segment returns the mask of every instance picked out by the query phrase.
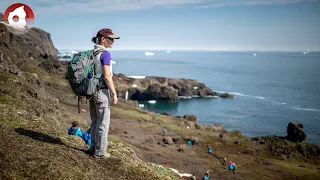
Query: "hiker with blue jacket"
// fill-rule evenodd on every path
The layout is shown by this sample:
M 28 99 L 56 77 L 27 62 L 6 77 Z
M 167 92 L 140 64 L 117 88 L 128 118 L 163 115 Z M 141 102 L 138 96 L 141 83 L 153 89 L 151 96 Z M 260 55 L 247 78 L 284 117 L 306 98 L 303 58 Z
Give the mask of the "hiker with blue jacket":
M 73 123 L 72 121 L 72 124 L 70 128 L 68 128 L 68 133 L 69 135 L 73 135 L 77 136 L 82 137 L 82 135 L 83 135 L 80 127 L 79 126 L 78 122 L 74 121 Z
M 87 131 L 83 132 L 82 131 L 80 127 L 79 126 L 77 121 L 73 121 L 75 122 L 72 122 L 72 124 L 70 128 L 68 128 L 68 133 L 69 135 L 73 135 L 81 137 L 85 142 L 88 146 L 91 146 L 91 133 L 90 135 L 91 130 L 90 127 Z
M 85 142 L 88 146 L 91 146 L 91 133 L 90 135 L 91 131 L 91 128 L 88 129 L 88 130 L 84 132 L 82 137 Z
M 94 52 L 97 54 L 94 57 L 97 63 L 95 66 L 95 70 L 97 74 L 102 74 L 100 80 L 99 89 L 95 94 L 90 97 L 89 104 L 90 108 L 91 128 L 91 144 L 90 148 L 86 153 L 92 154 L 94 158 L 107 158 L 111 156 L 107 153 L 108 141 L 108 136 L 110 121 L 110 103 L 117 104 L 118 100 L 114 85 L 112 78 L 112 70 L 111 55 L 107 48 L 112 48 L 115 39 L 119 39 L 120 37 L 114 34 L 111 29 L 104 28 L 104 29 L 99 30 L 95 37 L 92 38 L 92 42 L 95 43 L 94 48 Z
M 204 178 L 203 176 L 202 180 L 209 180 L 209 174 L 210 173 L 206 172 Z

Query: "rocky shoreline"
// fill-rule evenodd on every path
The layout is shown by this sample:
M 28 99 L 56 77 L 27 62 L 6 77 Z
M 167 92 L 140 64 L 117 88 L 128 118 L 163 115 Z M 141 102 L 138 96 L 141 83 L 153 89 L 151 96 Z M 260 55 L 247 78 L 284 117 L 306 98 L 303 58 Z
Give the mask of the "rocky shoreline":
M 142 78 L 135 78 L 129 77 L 123 74 L 114 74 L 114 80 L 118 96 L 125 99 L 142 101 L 149 100 L 155 100 L 173 102 L 178 102 L 180 98 L 186 98 L 199 97 L 203 98 L 210 97 L 215 97 L 235 99 L 234 95 L 227 93 L 218 93 L 212 90 L 202 83 L 192 79 L 176 78 L 169 78 L 153 76 Z

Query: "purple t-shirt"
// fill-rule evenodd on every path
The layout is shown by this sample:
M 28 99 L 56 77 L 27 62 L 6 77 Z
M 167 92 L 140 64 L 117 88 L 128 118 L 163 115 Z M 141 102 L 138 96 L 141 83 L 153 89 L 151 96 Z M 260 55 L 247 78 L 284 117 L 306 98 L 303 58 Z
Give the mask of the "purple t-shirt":
M 103 51 L 105 52 L 102 52 L 100 57 L 100 61 L 102 65 L 110 65 L 111 63 L 111 54 L 107 51 Z

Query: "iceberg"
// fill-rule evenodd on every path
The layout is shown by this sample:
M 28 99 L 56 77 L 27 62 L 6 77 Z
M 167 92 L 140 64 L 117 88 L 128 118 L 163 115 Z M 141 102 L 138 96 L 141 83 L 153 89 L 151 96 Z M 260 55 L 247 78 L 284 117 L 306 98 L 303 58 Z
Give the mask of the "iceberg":
M 153 56 L 155 54 L 151 52 L 145 52 L 145 55 L 148 56 Z
M 156 102 L 156 100 L 149 100 L 148 103 L 151 104 L 155 104 Z
M 62 50 L 60 51 L 59 51 L 58 55 L 57 55 L 59 59 L 59 60 L 66 61 L 71 61 L 74 55 L 80 52 L 73 50 Z
M 137 79 L 143 79 L 147 77 L 145 76 L 128 76 L 126 77 Z

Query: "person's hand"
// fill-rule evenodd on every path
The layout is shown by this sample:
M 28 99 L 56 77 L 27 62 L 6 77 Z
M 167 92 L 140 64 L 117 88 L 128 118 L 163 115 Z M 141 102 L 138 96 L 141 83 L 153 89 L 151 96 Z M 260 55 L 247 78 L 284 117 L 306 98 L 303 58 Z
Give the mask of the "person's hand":
M 114 94 L 112 98 L 112 102 L 113 104 L 117 104 L 118 103 L 118 99 L 116 94 Z

